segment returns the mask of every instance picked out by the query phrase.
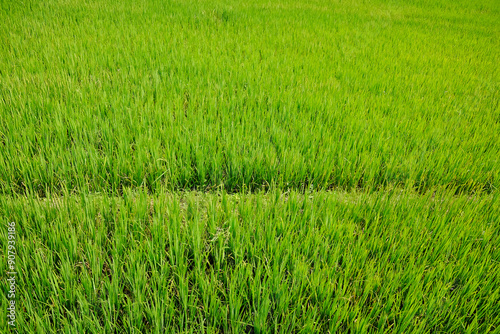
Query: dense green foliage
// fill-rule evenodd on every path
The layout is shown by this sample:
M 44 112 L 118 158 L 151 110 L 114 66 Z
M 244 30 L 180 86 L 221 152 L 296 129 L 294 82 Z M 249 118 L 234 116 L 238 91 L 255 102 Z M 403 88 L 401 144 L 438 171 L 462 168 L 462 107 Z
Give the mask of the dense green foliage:
M 422 190 L 438 185 L 470 191 L 497 189 L 500 181 L 500 119 L 499 112 L 500 14 L 498 1 L 404 1 L 326 1 L 306 2 L 294 1 L 211 2 L 138 1 L 54 1 L 2 2 L 0 57 L 0 189 L 3 194 L 68 190 L 112 191 L 119 194 L 123 187 L 145 185 L 153 191 L 159 187 L 206 190 L 223 184 L 228 191 L 241 191 L 243 184 L 253 189 L 275 182 L 290 187 L 378 189 L 388 185 L 415 186 Z
M 0 214 L 23 227 L 18 233 L 19 299 L 24 309 L 19 314 L 18 325 L 34 333 L 49 332 L 55 329 L 68 333 L 154 332 L 159 333 L 261 333 L 278 332 L 329 333 L 352 331 L 450 333 L 458 332 L 483 333 L 500 328 L 500 284 L 500 238 L 498 232 L 499 195 L 481 198 L 455 197 L 445 194 L 414 196 L 395 191 L 368 195 L 361 193 L 287 193 L 211 195 L 193 193 L 148 195 L 125 190 L 123 197 L 89 196 L 50 198 L 44 200 L 6 199 L 0 207 Z M 2 249 L 6 239 L 2 236 Z
M 500 2 L 496 0 L 278 0 L 274 1 L 174 0 L 2 0 L 0 12 L 0 270 L 8 273 L 8 222 L 16 222 L 17 329 L 18 333 L 493 333 L 500 331 L 500 106 Z M 0 333 L 7 332 L 8 283 L 1 277 Z

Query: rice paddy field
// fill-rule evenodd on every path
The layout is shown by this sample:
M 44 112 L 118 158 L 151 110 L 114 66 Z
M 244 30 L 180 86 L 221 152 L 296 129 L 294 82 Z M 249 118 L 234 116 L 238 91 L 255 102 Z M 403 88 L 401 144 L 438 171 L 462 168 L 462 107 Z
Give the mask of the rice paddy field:
M 496 0 L 309 0 L 243 1 L 223 0 L 84 0 L 0 1 L 0 270 L 0 333 L 500 333 L 500 3 Z

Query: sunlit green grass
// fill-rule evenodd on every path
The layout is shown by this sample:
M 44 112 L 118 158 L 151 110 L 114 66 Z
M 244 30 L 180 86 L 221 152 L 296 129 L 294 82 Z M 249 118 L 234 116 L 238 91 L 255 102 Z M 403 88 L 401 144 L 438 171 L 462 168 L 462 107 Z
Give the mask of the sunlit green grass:
M 206 190 L 223 185 L 229 191 L 242 191 L 243 185 L 254 190 L 271 183 L 281 183 L 283 188 L 360 188 L 372 190 L 394 185 L 415 187 L 423 191 L 434 186 L 443 186 L 471 193 L 478 190 L 493 191 L 499 186 L 500 121 L 499 117 L 500 7 L 497 1 L 379 1 L 348 1 L 259 1 L 245 2 L 215 1 L 179 2 L 175 1 L 109 2 L 52 1 L 2 2 L 0 57 L 0 187 L 3 194 L 73 190 L 120 192 L 123 187 L 147 186 L 152 192 L 159 187 Z
M 0 221 L 17 223 L 17 331 L 21 333 L 494 333 L 500 331 L 500 235 L 500 106 L 500 1 L 426 0 L 210 1 L 0 0 Z M 7 332 L 7 283 L 1 279 L 0 333 Z M 7 273 L 7 229 L 2 227 L 0 270 Z
M 61 331 L 69 333 L 153 332 L 158 333 L 299 333 L 369 332 L 420 333 L 482 333 L 498 331 L 500 310 L 498 213 L 500 209 L 498 195 L 479 198 L 466 196 L 454 197 L 447 193 L 417 195 L 393 191 L 369 195 L 362 193 L 317 193 L 277 192 L 233 195 L 196 193 L 147 195 L 143 192 L 125 191 L 123 197 L 91 196 L 48 197 L 44 200 L 2 199 L 0 215 L 18 224 L 18 326 L 26 333 Z M 2 250 L 5 246 L 6 232 L 2 229 Z

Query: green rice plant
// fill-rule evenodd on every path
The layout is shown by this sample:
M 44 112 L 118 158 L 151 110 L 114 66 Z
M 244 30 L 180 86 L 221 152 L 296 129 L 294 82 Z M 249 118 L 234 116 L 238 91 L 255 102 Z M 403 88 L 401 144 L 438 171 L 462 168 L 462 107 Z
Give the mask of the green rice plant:
M 500 6 L 496 1 L 360 1 L 356 0 L 308 1 L 289 0 L 240 2 L 225 0 L 177 1 L 140 1 L 8 0 L 0 2 L 0 221 L 16 223 L 16 330 L 25 333 L 273 333 L 494 333 L 499 331 L 499 189 L 500 123 L 499 102 Z M 10 229 L 1 227 L 0 270 L 10 272 L 8 245 Z M 12 284 L 2 279 L 1 311 L 7 315 Z M 14 331 L 6 317 L 0 317 L 0 332 Z
M 267 193 L 177 193 L 161 192 L 154 194 L 126 189 L 121 198 L 106 195 L 50 196 L 41 199 L 21 197 L 3 197 L 0 206 L 1 220 L 17 222 L 17 241 L 18 301 L 17 330 L 28 333 L 42 332 L 241 333 L 338 332 L 495 333 L 499 327 L 499 228 L 498 215 L 500 211 L 498 194 L 478 196 L 455 196 L 453 191 L 437 191 L 424 194 L 399 190 L 370 193 L 362 192 L 284 192 L 277 190 Z M 2 227 L 1 250 L 6 250 L 6 229 Z M 2 310 L 6 310 L 6 294 L 2 293 Z M 6 320 L 2 318 L 0 326 L 8 331 Z M 6 272 L 6 263 L 1 261 L 2 270 Z
M 498 190 L 500 157 L 499 80 L 499 7 L 497 1 L 318 1 L 306 3 L 292 0 L 239 2 L 229 1 L 104 1 L 87 2 L 58 0 L 18 2 L 8 0 L 0 4 L 0 193 L 9 194 L 83 192 L 108 192 L 119 196 L 126 187 L 145 187 L 151 191 L 166 187 L 171 190 L 212 190 L 220 186 L 231 192 L 268 188 L 268 184 L 277 184 L 282 189 L 362 189 L 373 191 L 393 186 L 410 187 L 422 192 L 440 186 L 471 194 L 480 191 L 492 192 Z

